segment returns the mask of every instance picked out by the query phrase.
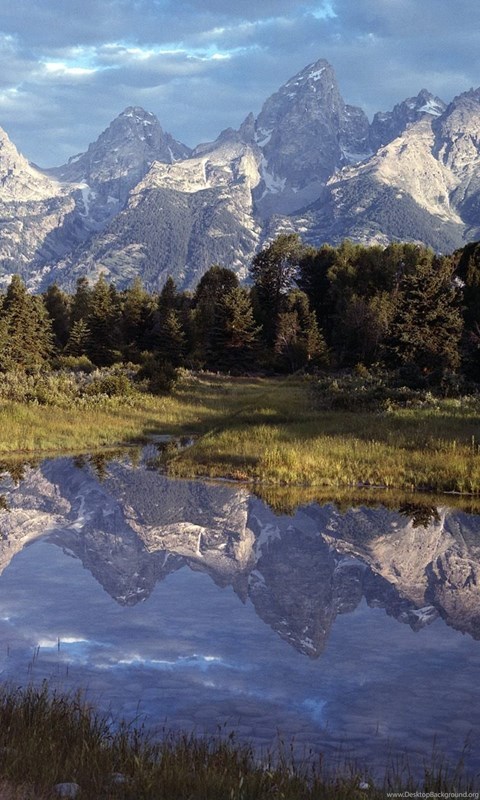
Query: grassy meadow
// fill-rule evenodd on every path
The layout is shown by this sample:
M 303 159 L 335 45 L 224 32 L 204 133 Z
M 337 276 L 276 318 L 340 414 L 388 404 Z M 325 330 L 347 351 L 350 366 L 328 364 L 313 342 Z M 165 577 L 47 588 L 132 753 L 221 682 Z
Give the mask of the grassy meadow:
M 144 441 L 154 434 L 194 437 L 194 445 L 186 449 L 167 448 L 159 457 L 160 465 L 173 477 L 221 477 L 264 484 L 330 488 L 369 486 L 438 492 L 480 493 L 480 398 L 436 398 L 428 395 L 401 403 L 384 403 L 365 408 L 352 400 L 353 411 L 325 401 L 326 396 L 314 378 L 237 378 L 206 373 L 193 374 L 184 372 L 170 395 L 158 396 L 135 392 L 122 396 L 99 395 L 73 402 L 24 402 L 0 399 L 0 457 L 41 455 L 62 452 L 78 452 Z

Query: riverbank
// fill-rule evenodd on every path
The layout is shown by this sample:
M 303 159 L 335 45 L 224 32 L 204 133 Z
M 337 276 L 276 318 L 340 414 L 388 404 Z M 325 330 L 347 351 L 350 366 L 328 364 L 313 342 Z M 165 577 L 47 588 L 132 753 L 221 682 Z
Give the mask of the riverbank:
M 338 764 L 327 764 L 321 754 L 306 753 L 300 761 L 294 757 L 288 744 L 279 747 L 275 753 L 265 753 L 260 757 L 251 746 L 236 743 L 234 735 L 205 738 L 200 735 L 163 733 L 162 740 L 156 741 L 144 730 L 121 722 L 114 727 L 80 695 L 51 694 L 45 684 L 40 688 L 11 689 L 0 686 L 0 789 L 6 797 L 22 800 L 44 800 L 60 796 L 86 800 L 157 800 L 161 798 L 180 800 L 264 800 L 271 797 L 281 797 L 287 800 L 358 800 L 365 797 L 384 800 L 386 792 L 474 792 L 474 780 L 466 777 L 461 767 L 449 770 L 443 761 L 433 757 L 425 766 L 423 778 L 415 779 L 409 772 L 407 764 L 399 761 L 381 777 L 372 778 L 367 769 L 343 762 L 339 753 Z
M 158 459 L 171 476 L 227 478 L 264 484 L 327 487 L 335 488 L 369 486 L 438 492 L 480 493 L 480 400 L 476 395 L 463 398 L 435 398 L 429 393 L 363 407 L 351 396 L 353 411 L 338 403 L 324 401 L 332 390 L 318 389 L 319 382 L 312 378 L 233 378 L 229 376 L 183 373 L 170 395 L 162 397 L 136 392 L 120 395 L 97 394 L 77 402 L 21 402 L 9 400 L 0 401 L 0 458 L 16 455 L 33 456 L 62 452 L 77 452 L 147 440 L 154 434 L 193 437 L 193 446 L 180 450 L 168 446 Z

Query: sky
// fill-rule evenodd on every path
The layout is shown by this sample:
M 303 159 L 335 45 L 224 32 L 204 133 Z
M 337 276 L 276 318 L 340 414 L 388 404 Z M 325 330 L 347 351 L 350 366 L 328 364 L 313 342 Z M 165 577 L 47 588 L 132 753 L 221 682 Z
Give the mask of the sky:
M 480 0 L 187 0 L 0 0 L 0 124 L 24 155 L 41 166 L 57 166 L 86 148 L 126 106 L 137 105 L 155 113 L 164 129 L 189 146 L 214 139 L 225 127 L 238 127 L 249 112 L 258 113 L 267 97 L 305 66 L 323 57 L 333 65 L 344 101 L 362 107 L 371 118 L 376 111 L 390 110 L 394 104 L 426 88 L 447 102 L 460 93 L 480 85 Z

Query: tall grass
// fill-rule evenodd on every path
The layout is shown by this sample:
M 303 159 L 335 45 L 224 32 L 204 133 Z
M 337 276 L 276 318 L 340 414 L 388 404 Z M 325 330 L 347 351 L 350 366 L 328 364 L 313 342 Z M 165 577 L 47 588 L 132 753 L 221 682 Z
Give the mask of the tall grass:
M 236 743 L 234 736 L 208 738 L 186 734 L 163 734 L 163 739 L 156 741 L 143 730 L 123 723 L 114 728 L 80 695 L 51 694 L 45 684 L 40 688 L 10 689 L 6 687 L 0 688 L 0 780 L 13 791 L 17 787 L 23 787 L 21 797 L 53 797 L 52 788 L 59 783 L 72 782 L 80 786 L 79 800 L 116 800 L 263 800 L 267 798 L 290 800 L 385 798 L 385 791 L 471 791 L 474 783 L 465 777 L 461 768 L 450 772 L 443 763 L 427 765 L 422 778 L 415 778 L 404 763 L 401 770 L 392 767 L 384 776 L 373 778 L 360 767 L 343 763 L 329 770 L 322 756 L 309 752 L 300 760 L 295 757 L 293 747 L 279 745 L 277 752 L 258 755 L 251 746 Z
M 162 397 L 136 392 L 123 396 L 87 396 L 72 404 L 43 405 L 0 400 L 0 453 L 33 453 L 61 451 L 81 451 L 147 439 L 153 433 L 194 436 L 196 441 L 192 448 L 165 454 L 163 466 L 174 477 L 210 476 L 284 485 L 339 487 L 377 486 L 400 489 L 480 493 L 480 400 L 475 397 L 461 400 L 426 397 L 401 405 L 386 403 L 367 411 L 357 402 L 359 410 L 331 409 L 312 388 L 312 381 L 299 379 L 233 378 L 208 374 L 193 375 L 184 373 L 171 395 Z

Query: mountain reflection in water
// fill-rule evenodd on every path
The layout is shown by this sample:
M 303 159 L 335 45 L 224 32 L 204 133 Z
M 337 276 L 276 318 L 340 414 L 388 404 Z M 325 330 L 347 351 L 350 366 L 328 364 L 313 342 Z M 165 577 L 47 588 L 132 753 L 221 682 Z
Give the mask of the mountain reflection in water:
M 137 466 L 125 457 L 100 466 L 88 459 L 56 458 L 12 475 L 3 473 L 0 488 L 0 617 L 2 678 L 21 683 L 46 678 L 60 688 L 83 687 L 116 716 L 146 713 L 151 724 L 213 732 L 224 722 L 241 737 L 269 746 L 279 730 L 287 740 L 294 735 L 298 745 L 328 750 L 343 742 L 343 751 L 384 763 L 388 751 L 407 750 L 415 757 L 430 752 L 434 735 L 439 748 L 456 757 L 468 736 L 480 734 L 480 585 L 480 517 L 443 507 L 390 509 L 358 507 L 341 510 L 333 503 L 304 505 L 291 515 L 279 515 L 251 493 L 232 485 L 170 480 L 149 467 L 148 448 Z M 471 766 L 479 768 L 480 760 L 472 749 Z

